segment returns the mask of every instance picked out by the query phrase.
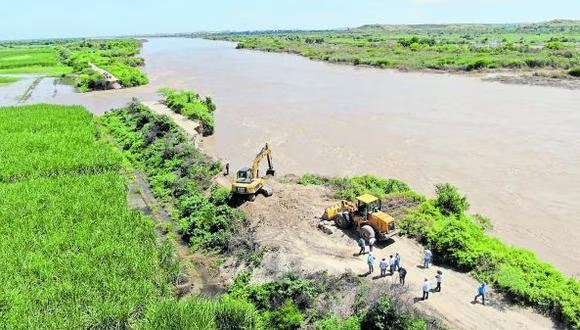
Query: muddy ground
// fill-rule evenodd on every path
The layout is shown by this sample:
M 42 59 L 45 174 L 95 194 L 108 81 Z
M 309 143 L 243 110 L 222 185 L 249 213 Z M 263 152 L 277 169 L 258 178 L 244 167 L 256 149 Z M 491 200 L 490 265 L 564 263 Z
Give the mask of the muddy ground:
M 269 184 L 274 188 L 274 196 L 267 198 L 260 196 L 253 202 L 245 203 L 241 208 L 249 217 L 257 243 L 267 251 L 260 266 L 253 271 L 254 281 L 266 281 L 280 276 L 289 271 L 298 271 L 304 273 L 311 273 L 325 270 L 334 275 L 345 273 L 353 273 L 367 280 L 372 287 L 384 287 L 393 290 L 399 287 L 397 273 L 393 276 L 379 277 L 378 260 L 373 274 L 367 275 L 366 256 L 359 256 L 356 236 L 350 231 L 332 227 L 332 234 L 326 234 L 317 227 L 324 209 L 336 201 L 332 197 L 332 190 L 323 186 L 306 186 L 281 180 L 270 180 Z M 393 242 L 378 245 L 374 251 L 378 259 L 399 253 L 402 257 L 402 263 L 408 271 L 405 298 L 421 311 L 441 319 L 452 328 L 465 329 L 516 329 L 555 328 L 556 326 L 551 320 L 526 309 L 512 306 L 506 302 L 501 294 L 491 291 L 486 307 L 472 302 L 479 283 L 466 274 L 435 266 L 428 269 L 422 267 L 422 247 L 414 241 L 398 236 Z M 443 270 L 444 280 L 441 293 L 432 293 L 427 301 L 420 301 L 422 283 L 424 278 L 429 278 L 432 284 L 437 270 Z M 225 264 L 222 269 L 222 275 L 228 274 L 232 277 L 237 268 Z

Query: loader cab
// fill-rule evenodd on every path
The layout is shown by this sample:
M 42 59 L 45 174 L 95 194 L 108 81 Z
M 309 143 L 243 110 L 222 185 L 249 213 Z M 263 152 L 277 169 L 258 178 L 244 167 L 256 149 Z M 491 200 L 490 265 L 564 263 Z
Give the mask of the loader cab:
M 237 178 L 236 182 L 241 183 L 248 183 L 252 182 L 253 178 L 252 169 L 248 167 L 244 167 L 237 171 Z
M 364 194 L 356 198 L 357 200 L 357 212 L 365 221 L 369 221 L 369 214 L 375 212 L 380 211 L 382 206 L 380 199 L 372 195 L 368 194 Z

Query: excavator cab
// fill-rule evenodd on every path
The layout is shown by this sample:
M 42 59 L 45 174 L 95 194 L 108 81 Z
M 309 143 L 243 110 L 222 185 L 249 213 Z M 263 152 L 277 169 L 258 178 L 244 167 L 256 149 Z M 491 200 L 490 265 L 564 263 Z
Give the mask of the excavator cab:
M 252 181 L 253 177 L 252 173 L 252 169 L 248 167 L 244 167 L 237 171 L 237 178 L 236 182 L 241 183 L 249 183 Z

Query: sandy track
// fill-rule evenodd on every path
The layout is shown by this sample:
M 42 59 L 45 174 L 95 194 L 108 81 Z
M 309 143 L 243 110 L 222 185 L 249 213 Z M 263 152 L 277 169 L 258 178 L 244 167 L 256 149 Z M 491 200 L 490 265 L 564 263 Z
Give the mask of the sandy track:
M 266 279 L 289 270 L 300 270 L 308 272 L 327 270 L 331 273 L 336 274 L 350 271 L 361 275 L 367 271 L 366 257 L 354 255 L 358 250 L 356 242 L 350 234 L 335 228 L 330 236 L 315 227 L 324 208 L 333 202 L 328 196 L 328 191 L 325 187 L 307 186 L 277 182 L 272 180 L 270 184 L 274 187 L 274 195 L 269 198 L 259 196 L 255 202 L 245 204 L 240 208 L 249 215 L 256 229 L 256 237 L 259 244 L 270 250 L 263 259 L 262 268 L 257 270 L 254 275 L 258 278 Z M 395 242 L 387 246 L 379 246 L 375 252 L 378 258 L 386 257 L 398 251 L 402 256 L 402 264 L 408 269 L 407 282 L 410 292 L 409 300 L 415 301 L 415 306 L 427 313 L 441 319 L 451 327 L 461 329 L 544 329 L 557 327 L 551 320 L 527 309 L 511 306 L 503 302 L 500 294 L 491 292 L 486 306 L 472 303 L 478 284 L 470 275 L 435 266 L 425 270 L 419 267 L 422 262 L 422 247 L 409 239 L 397 238 Z M 432 283 L 437 269 L 441 269 L 445 275 L 441 293 L 432 293 L 428 301 L 417 301 L 421 293 L 420 285 L 425 277 L 429 277 Z M 374 285 L 391 285 L 396 277 L 375 278 L 378 274 L 378 264 L 374 275 L 366 277 Z

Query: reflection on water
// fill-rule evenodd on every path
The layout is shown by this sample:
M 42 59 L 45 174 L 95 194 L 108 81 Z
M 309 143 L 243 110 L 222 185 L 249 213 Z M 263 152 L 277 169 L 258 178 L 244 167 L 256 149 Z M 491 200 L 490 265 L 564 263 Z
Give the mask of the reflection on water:
M 249 164 L 259 147 L 267 140 L 271 143 L 279 173 L 318 173 L 328 175 L 347 175 L 370 172 L 381 176 L 401 178 L 423 193 L 432 194 L 432 185 L 439 182 L 450 182 L 459 186 L 472 202 L 472 210 L 490 216 L 495 223 L 496 234 L 511 243 L 534 249 L 541 257 L 554 263 L 569 274 L 580 273 L 580 218 L 580 116 L 580 92 L 547 87 L 507 85 L 482 81 L 476 78 L 439 74 L 406 73 L 314 62 L 298 56 L 235 50 L 232 43 L 184 39 L 151 39 L 142 50 L 151 84 L 132 89 L 81 94 L 60 93 L 35 97 L 33 102 L 42 101 L 85 105 L 96 114 L 122 105 L 135 96 L 147 101 L 157 99 L 156 92 L 160 87 L 188 88 L 212 96 L 218 107 L 216 134 L 205 141 L 206 148 L 216 156 L 229 161 L 234 169 Z M 4 101 L 7 95 L 1 87 L 0 100 Z

